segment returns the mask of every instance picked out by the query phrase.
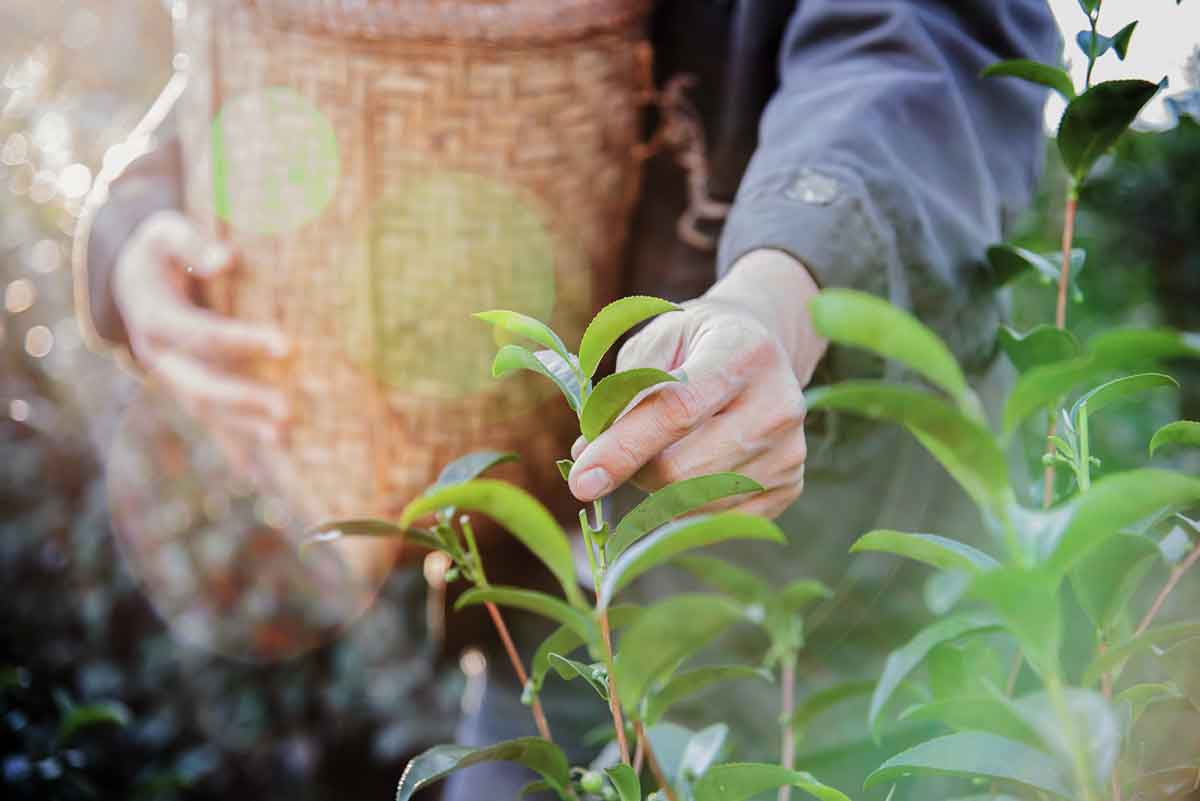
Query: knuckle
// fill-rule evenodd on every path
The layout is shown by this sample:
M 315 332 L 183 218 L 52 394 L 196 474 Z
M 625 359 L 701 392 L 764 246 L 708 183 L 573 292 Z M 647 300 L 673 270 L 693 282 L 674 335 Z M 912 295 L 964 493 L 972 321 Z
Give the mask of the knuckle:
M 617 438 L 612 451 L 612 473 L 621 476 L 628 475 L 636 471 L 644 462 L 637 447 L 630 443 L 627 439 Z
M 671 385 L 659 393 L 659 423 L 664 433 L 675 439 L 693 429 L 700 421 L 703 405 L 697 391 L 687 384 Z

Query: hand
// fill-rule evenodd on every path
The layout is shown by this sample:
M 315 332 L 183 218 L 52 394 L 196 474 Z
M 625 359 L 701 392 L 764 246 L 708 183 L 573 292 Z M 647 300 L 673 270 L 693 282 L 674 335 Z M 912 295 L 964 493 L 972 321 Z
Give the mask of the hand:
M 721 471 L 737 471 L 759 482 L 766 491 L 743 500 L 736 509 L 774 518 L 801 495 L 807 451 L 804 430 L 805 406 L 802 390 L 826 347 L 809 325 L 806 302 L 818 289 L 799 261 L 776 251 L 759 251 L 742 258 L 722 282 L 702 298 L 684 304 L 684 310 L 660 316 L 627 343 L 618 354 L 618 369 L 653 367 L 682 374 L 684 382 L 666 385 L 629 411 L 592 443 L 579 439 L 572 451 L 577 460 L 569 478 L 573 495 L 586 502 L 606 494 L 628 479 L 649 492 L 675 481 Z
M 237 367 L 253 359 L 284 357 L 290 348 L 283 334 L 275 329 L 230 319 L 196 305 L 188 290 L 233 268 L 235 259 L 228 247 L 207 240 L 187 218 L 175 212 L 161 212 L 147 219 L 131 237 L 118 259 L 113 278 L 114 299 L 129 333 L 131 350 L 138 363 L 178 401 L 182 407 L 227 441 L 278 442 L 289 409 L 280 391 L 242 377 Z

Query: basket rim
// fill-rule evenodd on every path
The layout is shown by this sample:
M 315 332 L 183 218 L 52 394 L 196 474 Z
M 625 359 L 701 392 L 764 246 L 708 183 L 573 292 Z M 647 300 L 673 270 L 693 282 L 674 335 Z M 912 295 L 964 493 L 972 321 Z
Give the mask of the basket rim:
M 464 41 L 497 44 L 541 43 L 578 37 L 625 28 L 644 19 L 649 13 L 654 0 L 224 0 L 247 8 L 262 15 L 274 27 L 334 35 L 345 38 L 424 40 L 438 42 Z

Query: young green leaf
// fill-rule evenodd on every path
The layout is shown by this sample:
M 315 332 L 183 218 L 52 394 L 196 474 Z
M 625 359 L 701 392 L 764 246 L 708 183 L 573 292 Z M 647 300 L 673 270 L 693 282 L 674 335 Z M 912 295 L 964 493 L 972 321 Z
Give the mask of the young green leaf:
M 569 474 L 574 465 L 574 461 L 570 459 L 560 459 L 556 461 L 556 465 L 564 481 L 569 480 Z
M 1109 702 L 1100 693 L 1078 688 L 1065 688 L 1064 699 L 1067 711 L 1087 752 L 1088 760 L 1096 783 L 1101 784 L 1107 780 L 1115 763 L 1120 747 L 1121 734 L 1119 722 Z M 1072 761 L 1071 734 L 1064 726 L 1048 694 L 1043 691 L 1022 697 L 1014 703 L 1025 719 L 1036 731 L 1045 748 L 1057 756 L 1064 766 Z
M 1096 481 L 1088 492 L 1073 499 L 1067 507 L 1067 521 L 1061 530 L 1052 530 L 1038 540 L 1042 557 L 1055 574 L 1065 575 L 1087 551 L 1099 545 L 1122 529 L 1166 508 L 1186 505 L 1200 501 L 1200 480 L 1177 472 L 1155 469 L 1142 469 L 1105 476 Z
M 768 606 L 775 606 L 786 615 L 796 615 L 802 612 L 813 603 L 832 597 L 832 591 L 823 583 L 817 580 L 809 579 L 800 579 L 789 583 L 769 598 Z
M 1120 619 L 1147 573 L 1160 557 L 1158 543 L 1143 535 L 1124 532 L 1118 532 L 1084 555 L 1070 572 L 1069 577 L 1079 603 L 1098 630 L 1107 632 Z
M 492 468 L 504 463 L 520 461 L 518 454 L 511 452 L 500 452 L 492 450 L 482 450 L 467 454 L 450 462 L 443 467 L 434 483 L 424 493 L 428 494 L 452 485 L 462 483 L 478 477 Z
M 680 777 L 683 756 L 688 745 L 698 732 L 669 722 L 663 722 L 646 728 L 645 732 L 648 742 L 657 756 L 666 778 L 672 786 L 676 786 Z
M 1136 724 L 1141 715 L 1150 705 L 1161 702 L 1179 699 L 1184 697 L 1177 688 L 1168 684 L 1158 683 L 1143 683 L 1131 686 L 1120 692 L 1115 697 L 1116 702 L 1128 706 L 1128 726 Z
M 1060 273 L 1060 267 L 1044 255 L 1030 250 L 1006 243 L 989 246 L 985 254 L 992 272 L 993 283 L 998 287 L 1004 286 L 1028 273 L 1036 274 L 1044 284 L 1051 284 L 1057 281 Z
M 964 596 L 969 588 L 973 574 L 963 571 L 951 570 L 932 573 L 925 581 L 922 594 L 926 607 L 932 614 L 940 616 L 945 614 L 955 607 Z
M 785 543 L 785 537 L 779 528 L 771 521 L 760 516 L 733 512 L 724 512 L 713 515 L 701 515 L 667 524 L 629 548 L 608 567 L 598 593 L 597 608 L 603 609 L 609 605 L 616 593 L 641 574 L 672 559 L 683 552 L 729 540 L 758 540 Z
M 1106 408 L 1140 393 L 1154 389 L 1170 387 L 1177 388 L 1179 383 L 1170 376 L 1160 373 L 1141 373 L 1115 379 L 1092 389 L 1079 398 L 1072 407 L 1070 413 L 1071 418 L 1078 425 L 1080 410 L 1086 402 L 1089 415 L 1093 415 Z
M 662 679 L 685 659 L 712 642 L 716 635 L 743 616 L 741 605 L 720 596 L 680 593 L 645 610 L 625 631 L 621 638 L 614 668 L 618 694 L 629 715 L 634 718 L 641 711 L 643 700 L 654 683 Z
M 763 487 L 751 479 L 736 473 L 717 473 L 683 480 L 669 485 L 645 498 L 619 522 L 606 545 L 606 558 L 613 560 L 644 535 L 664 525 L 677 517 L 694 511 L 714 501 L 738 495 L 762 491 Z
M 561 678 L 569 681 L 577 677 L 583 678 L 606 703 L 609 699 L 607 680 L 607 672 L 602 664 L 586 664 L 572 660 L 552 652 L 549 656 L 550 664 Z
M 579 350 L 579 362 L 583 375 L 589 378 L 593 376 L 606 353 L 619 338 L 636 325 L 666 312 L 682 310 L 678 305 L 655 297 L 634 295 L 620 299 L 605 306 L 588 325 L 583 335 Z
M 507 332 L 533 341 L 554 352 L 564 361 L 570 363 L 571 356 L 562 340 L 550 327 L 538 320 L 518 312 L 507 310 L 493 310 L 475 313 L 474 317 Z
M 1153 436 L 1149 445 L 1150 456 L 1154 456 L 1157 450 L 1166 445 L 1183 445 L 1193 447 L 1200 447 L 1200 422 L 1181 420 L 1166 425 L 1159 429 Z
M 839 344 L 861 347 L 905 365 L 950 395 L 964 411 L 974 415 L 977 411 L 977 402 L 955 358 L 942 340 L 910 314 L 876 296 L 853 290 L 836 289 L 823 291 L 809 302 L 814 326 L 820 334 Z
M 849 801 L 848 797 L 839 791 L 820 782 L 810 773 L 792 770 L 776 764 L 752 763 L 729 763 L 713 766 L 693 787 L 694 801 L 745 801 L 768 791 L 785 786 L 795 787 L 821 801 Z
M 1039 749 L 1044 746 L 1036 730 L 1024 719 L 1011 700 L 997 692 L 995 695 L 954 698 L 936 701 L 908 708 L 900 716 L 900 721 L 936 721 L 959 731 L 977 731 L 986 732 Z
M 1127 79 L 1103 82 L 1095 85 L 1071 101 L 1063 115 L 1057 134 L 1058 148 L 1064 164 L 1077 181 L 1082 181 L 1098 158 L 1106 152 L 1128 128 L 1141 110 L 1159 90 L 1161 85 L 1142 80 Z
M 798 705 L 790 721 L 792 727 L 799 733 L 813 720 L 828 710 L 852 699 L 871 695 L 877 684 L 871 680 L 850 680 L 825 687 L 806 696 Z
M 1097 656 L 1088 667 L 1080 682 L 1081 686 L 1089 687 L 1095 684 L 1103 674 L 1114 670 L 1131 657 L 1149 649 L 1192 638 L 1200 637 L 1200 621 L 1185 621 L 1152 628 L 1116 646 Z
M 646 699 L 641 719 L 648 725 L 656 724 L 671 706 L 706 689 L 714 684 L 748 678 L 755 678 L 771 682 L 772 674 L 764 669 L 741 665 L 717 665 L 700 667 L 674 674 L 659 688 L 655 689 Z
M 309 530 L 301 539 L 300 550 L 302 554 L 312 545 L 337 541 L 347 537 L 361 537 L 396 538 L 433 550 L 441 550 L 446 546 L 435 536 L 429 532 L 419 529 L 402 527 L 386 521 L 370 519 L 354 519 L 348 520 L 326 522 Z
M 534 691 L 540 691 L 545 676 L 551 668 L 550 654 L 555 653 L 566 655 L 585 645 L 598 651 L 600 643 L 598 629 L 593 629 L 586 638 L 577 629 L 576 625 L 562 625 L 543 641 L 535 653 L 530 665 L 530 678 Z M 639 607 L 628 605 L 620 605 L 609 608 L 608 613 L 610 630 L 616 631 L 632 623 L 643 610 Z
M 1003 618 L 1006 628 L 1014 634 L 1031 664 L 1039 671 L 1056 669 L 1062 630 L 1057 577 L 1042 570 L 1030 570 L 1014 566 L 1005 566 L 977 575 L 970 589 L 971 594 L 989 604 Z
M 98 725 L 110 725 L 123 728 L 129 725 L 131 718 L 128 708 L 119 702 L 111 701 L 70 706 L 60 721 L 57 733 L 57 741 L 60 746 L 65 744 L 81 731 Z
M 417 792 L 443 779 L 455 771 L 488 762 L 510 762 L 519 764 L 538 773 L 552 790 L 563 795 L 570 781 L 567 758 L 557 746 L 539 737 L 526 737 L 507 741 L 483 748 L 474 748 L 456 745 L 441 745 L 425 751 L 409 762 L 397 787 L 395 801 L 410 801 Z
M 1021 743 L 989 733 L 970 731 L 943 736 L 919 744 L 890 759 L 868 776 L 864 786 L 869 787 L 893 781 L 911 775 L 955 776 L 988 781 L 995 780 L 1015 783 L 1035 792 L 1044 792 L 1066 801 L 1073 801 L 1075 795 L 1064 778 L 1057 761 L 1043 752 Z
M 579 381 L 569 362 L 551 350 L 540 350 L 535 353 L 524 347 L 517 345 L 505 345 L 497 352 L 492 365 L 492 376 L 498 378 L 516 370 L 526 370 L 535 372 L 551 380 L 558 388 L 567 401 L 571 409 L 578 415 L 581 410 L 581 391 Z
M 718 557 L 695 554 L 689 554 L 677 558 L 674 563 L 708 586 L 718 590 L 747 605 L 764 602 L 771 592 L 770 586 L 751 572 L 730 563 Z
M 981 613 L 969 613 L 944 618 L 935 622 L 923 629 L 905 645 L 889 654 L 882 673 L 873 693 L 868 716 L 868 723 L 874 734 L 878 735 L 882 711 L 899 686 L 923 661 L 936 646 L 952 641 L 964 636 L 997 629 L 1001 622 L 993 615 Z
M 1138 24 L 1137 19 L 1123 27 L 1120 31 L 1111 38 L 1113 48 L 1120 60 L 1124 60 L 1127 54 L 1132 35 Z
M 1200 662 L 1200 637 L 1194 637 L 1175 644 L 1158 657 L 1158 661 L 1174 683 L 1196 709 L 1200 711 L 1200 671 L 1196 670 Z
M 688 741 L 680 758 L 678 776 L 682 781 L 690 783 L 703 776 L 723 754 L 729 733 L 728 725 L 717 723 L 696 732 Z
M 629 765 L 621 764 L 603 770 L 608 777 L 617 793 L 618 801 L 642 801 L 642 796 L 640 780 L 637 774 Z
M 999 328 L 998 337 L 999 345 L 1019 372 L 1025 372 L 1035 367 L 1069 360 L 1080 356 L 1083 348 L 1076 337 L 1067 330 L 1057 328 L 1051 325 L 1041 324 L 1022 334 L 1007 326 Z
M 1080 30 L 1076 36 L 1076 43 L 1086 57 L 1090 59 L 1098 59 L 1113 46 L 1113 39 L 1098 33 L 1093 34 L 1092 30 Z
M 1012 59 L 994 63 L 982 71 L 982 77 L 1014 77 L 1042 85 L 1055 90 L 1068 101 L 1074 98 L 1076 93 L 1070 77 L 1063 68 L 1042 63 L 1027 59 Z
M 985 571 L 999 566 L 998 562 L 986 553 L 963 543 L 937 535 L 916 533 L 908 533 L 882 529 L 870 532 L 859 538 L 851 547 L 850 552 L 874 551 L 897 554 L 945 570 L 958 570 L 970 573 Z
M 612 424 L 638 395 L 660 385 L 680 381 L 676 376 L 654 368 L 635 368 L 610 375 L 599 382 L 585 401 L 580 418 L 581 432 L 589 442 L 593 441 L 609 428 Z
M 593 638 L 596 632 L 588 615 L 552 596 L 537 591 L 513 587 L 490 586 L 473 588 L 463 593 L 455 603 L 455 610 L 474 605 L 490 603 L 525 610 L 548 618 L 562 625 L 570 627 L 577 635 L 586 640 Z
M 450 506 L 484 514 L 496 521 L 534 553 L 550 570 L 560 583 L 568 600 L 576 607 L 587 606 L 575 580 L 573 556 L 566 535 L 545 506 L 523 490 L 511 484 L 489 479 L 476 479 L 450 486 L 416 499 L 406 507 L 401 516 L 401 526 L 408 526 L 415 520 Z
M 850 381 L 821 387 L 806 393 L 810 410 L 831 409 L 851 412 L 875 419 L 885 419 L 907 426 L 930 452 L 980 505 L 991 507 L 1006 503 L 1011 496 L 1008 480 L 1008 467 L 1004 455 L 990 431 L 937 397 L 914 388 L 877 381 Z

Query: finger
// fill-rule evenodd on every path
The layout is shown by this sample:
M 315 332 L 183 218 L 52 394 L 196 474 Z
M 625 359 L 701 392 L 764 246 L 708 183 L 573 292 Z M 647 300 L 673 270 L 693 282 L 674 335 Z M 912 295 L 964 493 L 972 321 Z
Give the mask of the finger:
M 735 506 L 733 510 L 745 514 L 756 515 L 772 519 L 777 518 L 802 496 L 803 488 L 803 480 L 798 483 L 774 489 L 755 496 Z
M 719 347 L 697 349 L 677 371 L 687 379 L 676 384 L 668 384 L 630 410 L 583 451 L 570 474 L 570 488 L 577 499 L 587 502 L 602 496 L 630 478 L 644 465 L 670 445 L 686 436 L 724 407 L 745 388 L 748 377 L 743 371 L 728 369 L 730 353 Z
M 235 263 L 235 255 L 232 249 L 223 243 L 208 238 L 185 216 L 176 212 L 164 212 L 151 218 L 140 233 L 140 240 L 148 250 L 147 255 L 158 264 L 173 263 L 183 271 L 202 279 L 209 278 L 232 269 Z
M 218 372 L 196 360 L 175 352 L 158 354 L 152 361 L 152 371 L 167 387 L 183 405 L 195 414 L 206 419 L 213 415 L 218 420 L 225 415 L 241 415 L 281 423 L 288 418 L 288 406 L 281 392 L 264 385 L 239 379 Z
M 162 297 L 152 299 L 149 307 L 139 318 L 142 335 L 166 349 L 183 351 L 203 360 L 213 362 L 237 362 L 260 357 L 276 359 L 286 356 L 289 350 L 288 339 L 275 328 L 229 318 L 195 306 L 188 300 L 172 293 L 163 293 Z

